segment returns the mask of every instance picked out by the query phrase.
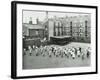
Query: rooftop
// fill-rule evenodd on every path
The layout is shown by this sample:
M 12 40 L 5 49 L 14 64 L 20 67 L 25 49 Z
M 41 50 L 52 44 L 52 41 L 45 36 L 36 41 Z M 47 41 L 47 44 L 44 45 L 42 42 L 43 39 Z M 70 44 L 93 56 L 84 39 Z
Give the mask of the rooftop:
M 44 29 L 45 27 L 43 25 L 35 24 L 23 23 L 23 27 L 27 27 L 29 29 Z

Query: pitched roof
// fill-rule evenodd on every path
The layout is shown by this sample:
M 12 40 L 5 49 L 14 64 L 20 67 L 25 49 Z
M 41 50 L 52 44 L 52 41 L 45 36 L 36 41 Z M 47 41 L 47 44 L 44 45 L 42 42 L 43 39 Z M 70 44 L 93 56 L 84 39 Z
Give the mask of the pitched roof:
M 44 26 L 42 25 L 37 24 L 33 24 L 23 23 L 23 27 L 27 27 L 29 29 L 44 29 Z

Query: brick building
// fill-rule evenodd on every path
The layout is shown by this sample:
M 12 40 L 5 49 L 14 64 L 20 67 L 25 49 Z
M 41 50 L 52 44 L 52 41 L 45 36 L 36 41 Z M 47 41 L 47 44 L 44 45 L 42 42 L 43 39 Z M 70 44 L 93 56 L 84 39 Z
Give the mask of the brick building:
M 32 24 L 32 20 L 29 21 L 29 23 L 23 23 L 23 36 L 27 36 L 31 38 L 44 38 L 45 34 L 44 36 L 45 32 L 45 28 L 44 24 L 37 19 L 37 24 Z
M 77 41 L 90 42 L 91 38 L 91 31 L 90 33 L 91 29 L 90 27 L 92 26 L 90 25 L 91 23 L 90 17 L 91 19 L 90 15 L 80 15 L 78 16 L 73 16 L 67 17 L 69 16 L 63 17 L 59 17 L 55 19 L 56 18 L 49 19 L 48 22 L 48 26 L 49 30 L 48 28 L 49 32 L 48 30 L 49 34 L 49 40 L 50 38 L 50 37 L 59 36 L 69 36 L 73 37 L 74 41 Z

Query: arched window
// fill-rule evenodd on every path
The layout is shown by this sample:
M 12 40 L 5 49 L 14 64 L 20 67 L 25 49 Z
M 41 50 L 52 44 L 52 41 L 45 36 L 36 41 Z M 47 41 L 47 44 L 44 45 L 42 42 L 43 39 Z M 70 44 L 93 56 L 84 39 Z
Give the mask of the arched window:
M 55 26 L 58 27 L 58 22 L 55 22 Z
M 86 19 L 85 22 L 85 26 L 87 26 L 88 21 Z
M 72 37 L 72 20 L 70 23 L 70 34 Z
M 87 38 L 87 25 L 88 21 L 86 19 L 85 21 L 85 35 Z

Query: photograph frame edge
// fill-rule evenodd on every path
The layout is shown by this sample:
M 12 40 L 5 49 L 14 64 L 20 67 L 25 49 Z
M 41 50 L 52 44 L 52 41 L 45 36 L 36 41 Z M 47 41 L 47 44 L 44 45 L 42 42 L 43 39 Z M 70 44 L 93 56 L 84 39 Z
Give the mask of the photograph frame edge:
M 31 78 L 47 77 L 51 77 L 62 76 L 68 76 L 79 75 L 94 74 L 98 74 L 98 6 L 94 6 L 82 5 L 66 4 L 52 3 L 47 3 L 37 2 L 33 2 L 19 1 L 12 1 L 11 4 L 11 78 L 16 79 Z M 46 5 L 51 6 L 49 5 L 54 6 L 61 6 L 65 7 L 63 6 L 68 7 L 68 6 L 71 7 L 75 7 L 88 8 L 92 8 L 96 9 L 96 67 L 95 72 L 90 72 L 76 73 L 70 73 L 66 74 L 68 73 L 62 74 L 57 74 L 43 75 L 29 76 L 17 76 L 17 65 L 16 67 L 17 63 L 17 4 L 29 4 L 42 5 Z
M 16 21 L 17 21 L 16 18 L 17 17 L 16 14 L 16 2 L 12 1 L 11 4 L 11 78 L 16 79 L 17 78 L 16 73 L 17 73 L 16 69 L 17 71 L 16 64 L 17 59 L 16 61 L 17 57 L 16 59 L 17 56 L 16 55 L 17 51 L 16 53 L 16 45 L 17 47 L 16 43 L 17 45 L 16 40 L 16 31 L 17 33 L 16 29 L 17 31 L 16 27 L 17 29 L 16 24 L 17 26 Z

